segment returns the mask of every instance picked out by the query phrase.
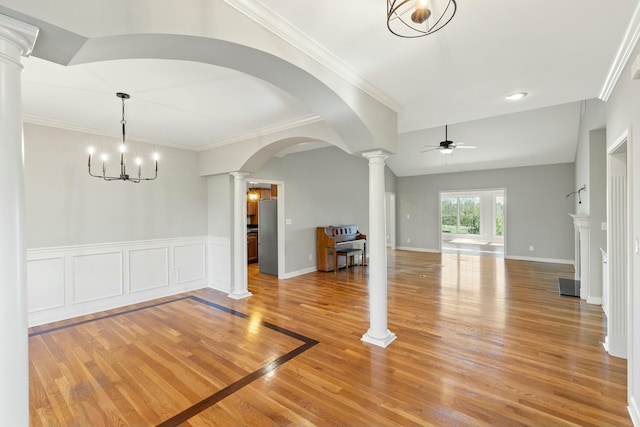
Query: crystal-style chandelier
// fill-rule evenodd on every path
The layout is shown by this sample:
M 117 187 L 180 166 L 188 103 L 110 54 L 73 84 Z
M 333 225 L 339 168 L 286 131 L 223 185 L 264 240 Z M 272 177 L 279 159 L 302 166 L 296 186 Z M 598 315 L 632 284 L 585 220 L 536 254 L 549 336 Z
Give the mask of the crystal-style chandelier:
M 439 30 L 449 23 L 455 14 L 457 9 L 456 0 L 387 0 L 387 28 L 394 34 L 400 37 L 409 38 L 413 38 L 425 36 L 433 33 Z
M 88 168 L 89 174 L 93 177 L 100 178 L 106 181 L 122 180 L 137 183 L 144 181 L 156 180 L 158 173 L 158 161 L 159 157 L 157 153 L 152 154 L 155 165 L 155 172 L 153 178 L 142 178 L 142 172 L 141 167 L 142 163 L 142 159 L 138 157 L 135 161 L 138 167 L 137 170 L 137 177 L 127 174 L 125 153 L 126 149 L 125 141 L 126 137 L 125 127 L 126 123 L 125 116 L 125 99 L 129 99 L 130 95 L 119 92 L 115 95 L 122 100 L 122 117 L 121 121 L 122 129 L 122 143 L 119 148 L 120 154 L 120 176 L 110 176 L 106 175 L 106 161 L 109 159 L 107 154 L 101 154 L 102 166 L 102 174 L 93 174 L 91 168 L 92 158 L 95 151 L 93 147 L 89 148 Z

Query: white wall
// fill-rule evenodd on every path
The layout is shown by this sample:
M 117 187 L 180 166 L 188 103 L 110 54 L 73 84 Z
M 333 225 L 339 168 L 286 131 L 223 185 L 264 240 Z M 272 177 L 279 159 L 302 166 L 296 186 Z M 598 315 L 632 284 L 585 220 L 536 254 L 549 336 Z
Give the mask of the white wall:
M 99 150 L 110 149 L 117 166 L 118 139 L 30 124 L 24 125 L 27 258 L 27 280 L 30 325 L 44 323 L 204 287 L 209 285 L 212 267 L 206 263 L 211 247 L 207 234 L 207 180 L 198 175 L 197 152 L 127 142 L 132 159 L 137 155 L 149 159 L 152 151 L 158 150 L 161 156 L 158 180 L 137 184 L 126 182 L 107 182 L 89 176 L 87 170 L 87 149 L 91 144 Z
M 292 223 L 285 226 L 286 274 L 310 270 L 316 266 L 316 227 L 320 226 L 354 224 L 358 225 L 361 232 L 367 234 L 369 217 L 368 206 L 368 160 L 356 155 L 350 155 L 335 147 L 290 154 L 282 158 L 275 157 L 248 178 L 283 181 L 285 185 L 285 215 Z M 393 176 L 389 176 L 388 180 L 393 181 Z
M 630 130 L 630 135 L 627 145 L 629 151 L 627 161 L 631 163 L 632 175 L 629 179 L 632 194 L 631 201 L 630 234 L 633 240 L 640 239 L 640 141 L 638 134 L 640 127 L 640 80 L 631 80 L 631 65 L 640 54 L 640 46 L 636 46 L 627 65 L 623 71 L 607 104 L 606 113 L 606 120 L 607 126 L 606 133 L 607 147 L 611 146 L 622 135 L 625 130 Z M 631 275 L 630 280 L 632 284 L 628 298 L 630 302 L 629 311 L 629 324 L 628 333 L 630 337 L 628 348 L 628 373 L 627 378 L 629 393 L 628 399 L 630 414 L 635 425 L 640 425 L 640 369 L 638 362 L 640 355 L 640 298 L 640 254 L 632 248 L 630 257 L 631 269 Z
M 100 151 L 110 150 L 112 164 L 116 167 L 118 139 L 30 124 L 24 124 L 25 153 L 26 223 L 26 239 L 28 248 L 142 240 L 173 237 L 198 236 L 207 234 L 207 193 L 206 180 L 198 176 L 198 161 L 196 152 L 133 142 L 127 142 L 132 162 L 136 155 L 149 159 L 152 152 L 157 150 L 161 156 L 158 180 L 136 184 L 125 182 L 107 182 L 89 176 L 87 170 L 88 148 L 91 144 Z M 145 166 L 151 168 L 150 159 Z
M 398 177 L 398 247 L 438 252 L 440 239 L 439 214 L 439 192 L 505 188 L 507 208 L 506 241 L 506 257 L 563 262 L 572 262 L 574 255 L 574 236 L 572 220 L 568 214 L 573 212 L 573 203 L 565 198 L 574 186 L 574 164 L 563 164 L 457 173 L 404 177 Z M 530 245 L 534 245 L 535 251 L 528 250 Z
M 589 215 L 589 227 L 590 259 L 588 263 L 589 273 L 589 290 L 588 301 L 597 303 L 602 301 L 602 268 L 600 247 L 606 250 L 606 231 L 602 230 L 601 224 L 606 221 L 606 156 L 605 103 L 599 100 L 593 99 L 584 102 L 581 117 L 575 167 L 575 191 L 586 184 L 586 190 L 580 193 L 580 198 L 576 195 L 571 196 L 576 214 Z
M 232 267 L 231 256 L 232 244 L 231 240 L 233 224 L 232 218 L 233 196 L 233 180 L 230 174 L 207 176 L 208 206 L 209 257 L 208 262 L 210 274 L 210 286 L 224 292 L 229 292 Z

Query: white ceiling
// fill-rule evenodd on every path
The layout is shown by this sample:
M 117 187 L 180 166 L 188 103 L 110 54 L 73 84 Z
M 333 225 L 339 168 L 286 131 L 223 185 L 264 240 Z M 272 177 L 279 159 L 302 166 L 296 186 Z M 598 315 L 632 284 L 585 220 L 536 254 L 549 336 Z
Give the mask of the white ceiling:
M 582 100 L 598 97 L 639 0 L 618 0 L 608 3 L 592 0 L 458 0 L 458 12 L 449 25 L 434 35 L 417 39 L 400 39 L 386 30 L 384 0 L 324 0 L 320 2 L 302 2 L 298 0 L 261 0 L 262 4 L 297 28 L 382 92 L 399 113 L 400 150 L 387 161 L 397 176 L 566 161 L 573 161 L 578 133 L 577 120 Z M 26 120 L 113 135 L 119 133 L 120 105 L 114 93 L 122 90 L 133 95 L 127 103 L 128 135 L 137 138 L 197 150 L 236 141 L 246 136 L 277 129 L 313 118 L 316 113 L 282 90 L 242 73 L 200 63 L 158 60 L 125 60 L 64 67 L 31 57 L 25 63 L 23 97 Z M 453 156 L 443 156 L 438 152 L 418 154 L 424 145 L 437 145 L 444 137 L 444 124 L 449 124 L 449 138 L 478 146 L 475 150 L 456 151 Z M 526 90 L 530 96 L 519 102 L 505 101 L 505 94 Z

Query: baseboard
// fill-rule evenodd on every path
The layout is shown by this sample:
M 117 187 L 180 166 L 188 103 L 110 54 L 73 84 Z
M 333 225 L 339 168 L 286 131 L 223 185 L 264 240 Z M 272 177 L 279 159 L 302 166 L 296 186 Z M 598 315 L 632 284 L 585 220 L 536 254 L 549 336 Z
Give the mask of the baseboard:
M 640 412 L 634 396 L 629 396 L 629 404 L 627 408 L 631 419 L 634 426 L 636 427 L 640 427 Z
M 318 271 L 316 266 L 307 268 L 287 273 L 286 273 L 281 277 L 278 278 L 280 279 L 288 279 L 302 275 Z
M 28 326 L 33 326 L 111 309 L 210 286 L 212 276 L 208 256 L 211 252 L 207 236 L 186 236 L 188 237 L 89 244 L 27 249 Z
M 48 310 L 29 313 L 28 326 L 31 327 L 104 311 L 114 309 L 155 299 L 174 295 L 207 287 L 206 283 L 194 283 L 188 286 L 184 286 L 177 288 L 168 288 L 161 291 L 155 290 L 151 292 L 143 293 L 129 294 L 125 296 L 121 296 L 107 300 L 98 300 L 88 303 L 76 306 L 64 307 L 58 310 Z
M 224 281 L 215 279 L 211 279 L 209 285 L 210 288 L 221 292 L 228 293 L 230 292 L 230 284 L 228 281 Z
M 546 263 L 565 264 L 574 265 L 575 260 L 558 259 L 552 258 L 529 257 L 521 256 L 505 255 L 505 259 L 525 261 L 538 262 Z
M 538 262 L 564 264 L 574 265 L 574 260 L 570 260 L 550 258 L 531 257 L 515 256 L 506 256 L 505 254 L 505 259 Z M 441 253 L 440 249 L 431 249 L 425 248 L 407 247 L 400 246 L 395 249 L 410 251 L 432 253 Z
M 442 252 L 438 249 L 419 248 L 413 247 L 407 247 L 400 246 L 396 247 L 396 250 L 402 250 L 419 252 L 434 253 L 438 253 Z
M 587 303 L 590 304 L 598 305 L 602 305 L 603 301 L 604 300 L 600 297 L 588 297 L 587 299 Z

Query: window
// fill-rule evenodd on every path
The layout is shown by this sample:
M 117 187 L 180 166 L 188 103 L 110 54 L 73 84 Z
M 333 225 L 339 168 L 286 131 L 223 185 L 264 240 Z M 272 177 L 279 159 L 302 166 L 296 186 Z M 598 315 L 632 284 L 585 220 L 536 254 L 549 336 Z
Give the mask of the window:
M 494 236 L 504 236 L 504 196 L 495 196 L 495 204 L 494 202 L 495 210 L 495 231 Z
M 465 234 L 480 235 L 480 197 L 474 197 L 464 196 L 462 197 L 443 197 L 441 202 L 442 222 L 442 232 L 458 234 Z

